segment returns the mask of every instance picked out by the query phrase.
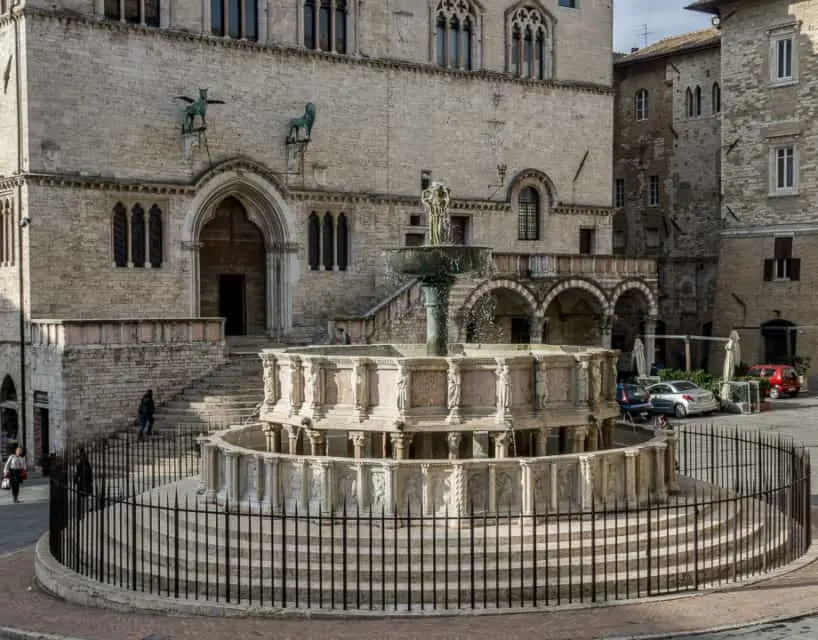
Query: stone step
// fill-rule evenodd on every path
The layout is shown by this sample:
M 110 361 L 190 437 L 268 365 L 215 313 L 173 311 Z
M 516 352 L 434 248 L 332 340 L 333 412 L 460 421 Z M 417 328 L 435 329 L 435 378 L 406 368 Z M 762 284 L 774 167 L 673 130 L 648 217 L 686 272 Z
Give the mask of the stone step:
M 206 400 L 197 398 L 183 399 L 172 400 L 163 405 L 162 410 L 166 413 L 171 410 L 178 409 L 188 409 L 194 411 L 211 409 L 217 411 L 224 409 L 231 411 L 233 410 L 240 411 L 245 409 L 251 411 L 263 400 L 263 396 L 260 398 L 252 395 L 241 400 L 228 398 L 210 399 Z

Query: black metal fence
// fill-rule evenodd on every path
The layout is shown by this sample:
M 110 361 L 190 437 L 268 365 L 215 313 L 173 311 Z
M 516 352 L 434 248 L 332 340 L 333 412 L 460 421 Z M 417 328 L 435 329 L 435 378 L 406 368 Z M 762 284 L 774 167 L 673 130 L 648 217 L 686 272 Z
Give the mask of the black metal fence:
M 432 610 L 547 606 L 578 602 L 598 602 L 689 591 L 770 571 L 801 556 L 811 544 L 810 497 L 810 461 L 805 449 L 784 438 L 687 425 L 679 430 L 680 493 L 637 507 L 618 503 L 547 513 L 413 513 L 411 509 L 358 512 L 268 511 L 261 505 L 217 505 L 203 501 L 198 489 L 195 432 L 182 430 L 151 440 L 123 439 L 85 446 L 95 476 L 92 490 L 83 490 L 75 480 L 76 449 L 67 451 L 51 480 L 50 545 L 53 556 L 67 567 L 91 579 L 129 590 L 184 599 L 303 609 Z

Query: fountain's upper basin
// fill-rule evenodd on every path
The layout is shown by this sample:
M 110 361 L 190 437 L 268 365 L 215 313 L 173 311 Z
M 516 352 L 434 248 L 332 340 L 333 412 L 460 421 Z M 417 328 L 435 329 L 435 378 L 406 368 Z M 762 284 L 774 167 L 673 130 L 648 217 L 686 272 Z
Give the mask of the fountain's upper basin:
M 423 279 L 427 279 L 442 276 L 452 276 L 460 274 L 485 271 L 489 266 L 491 261 L 491 248 L 480 246 L 450 245 L 434 245 L 415 247 L 404 247 L 385 251 L 386 261 L 389 268 L 398 273 L 409 275 Z

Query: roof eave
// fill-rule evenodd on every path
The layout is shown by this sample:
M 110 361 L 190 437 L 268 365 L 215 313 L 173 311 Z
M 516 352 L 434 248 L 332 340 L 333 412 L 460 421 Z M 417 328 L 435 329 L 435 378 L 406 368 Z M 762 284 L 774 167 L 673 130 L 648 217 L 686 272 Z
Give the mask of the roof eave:
M 708 49 L 720 47 L 721 42 L 719 38 L 715 38 L 705 42 L 682 46 L 666 51 L 657 52 L 653 54 L 649 54 L 638 56 L 638 52 L 627 55 L 619 60 L 614 61 L 614 67 L 621 66 L 626 66 L 630 64 L 640 64 L 661 59 Z
M 685 7 L 685 9 L 689 10 L 715 14 L 718 13 L 719 7 L 726 0 L 699 0 Z

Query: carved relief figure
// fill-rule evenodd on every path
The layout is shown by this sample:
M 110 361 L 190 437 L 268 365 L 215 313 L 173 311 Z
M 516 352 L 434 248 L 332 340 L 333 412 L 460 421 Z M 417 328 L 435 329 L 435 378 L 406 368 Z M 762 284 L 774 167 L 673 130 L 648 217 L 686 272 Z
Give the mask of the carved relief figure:
M 439 182 L 433 182 L 431 186 L 423 191 L 421 199 L 428 213 L 429 237 L 428 244 L 431 246 L 441 245 L 448 242 L 449 226 L 449 222 L 450 190 Z
M 273 406 L 277 401 L 276 377 L 277 373 L 276 360 L 274 357 L 265 354 L 263 358 L 263 375 L 265 402 L 266 406 Z
M 447 434 L 447 442 L 449 457 L 451 459 L 456 459 L 459 455 L 459 450 L 462 437 L 461 433 L 457 432 L 451 432 Z
M 305 381 L 304 398 L 305 404 L 309 407 L 315 407 L 320 405 L 321 397 L 321 388 L 320 369 L 318 363 L 310 361 L 306 363 L 305 372 Z
M 512 386 L 510 368 L 508 364 L 502 361 L 498 361 L 498 365 L 496 369 L 497 379 L 497 411 L 498 417 L 503 417 L 511 409 L 512 401 Z
M 448 506 L 450 491 L 450 484 L 448 476 L 444 477 L 440 474 L 430 474 L 429 476 L 431 508 L 432 512 L 439 514 L 444 513 Z
M 461 382 L 460 369 L 459 365 L 450 361 L 447 376 L 447 388 L 448 392 L 447 397 L 447 406 L 450 411 L 458 409 L 460 404 L 461 394 Z
M 603 390 L 603 368 L 601 359 L 593 362 L 593 368 L 591 378 L 591 397 L 594 402 L 598 402 L 602 398 Z
M 352 376 L 352 383 L 353 405 L 356 410 L 365 410 L 367 405 L 366 390 L 366 379 L 367 369 L 365 363 L 356 361 L 353 365 Z
M 508 511 L 512 508 L 514 499 L 514 484 L 510 475 L 505 472 L 498 472 L 496 476 L 496 510 L 500 513 Z
M 396 385 L 396 398 L 397 408 L 400 413 L 404 413 L 409 408 L 409 385 L 408 372 L 403 364 L 399 364 Z
M 468 493 L 469 507 L 478 510 L 485 509 L 487 501 L 487 473 L 484 471 L 472 473 L 469 477 L 468 482 Z
M 296 503 L 299 501 L 301 490 L 301 477 L 302 473 L 300 468 L 294 468 L 287 476 L 286 492 L 285 494 L 287 502 L 292 501 Z
M 311 486 L 311 500 L 321 503 L 324 501 L 324 486 L 325 470 L 321 467 L 313 467 L 311 470 L 312 479 Z
M 548 371 L 545 362 L 541 361 L 536 371 L 536 384 L 537 408 L 541 409 L 545 409 L 549 400 L 548 377 Z
M 371 487 L 371 501 L 370 499 L 371 510 L 373 514 L 381 512 L 385 507 L 385 479 L 383 471 L 375 471 L 370 475 Z
M 301 372 L 301 364 L 300 360 L 294 358 L 291 359 L 289 364 L 290 376 L 290 385 L 289 389 L 290 399 L 289 399 L 291 407 L 295 408 L 301 406 L 301 401 L 302 383 L 300 374 Z
M 576 392 L 576 403 L 584 403 L 588 401 L 588 362 L 577 359 L 576 377 L 577 381 Z
M 352 506 L 358 507 L 357 474 L 353 472 L 349 472 L 343 474 L 340 478 L 338 484 L 338 504 L 342 509 L 345 505 L 348 508 Z

